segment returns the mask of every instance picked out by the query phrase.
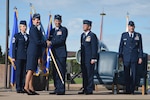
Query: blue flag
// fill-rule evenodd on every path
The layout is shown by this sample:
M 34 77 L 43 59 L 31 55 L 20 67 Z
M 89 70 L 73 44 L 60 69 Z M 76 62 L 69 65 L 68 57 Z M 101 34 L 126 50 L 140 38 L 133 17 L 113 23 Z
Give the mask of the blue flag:
M 15 66 L 14 62 L 12 62 L 11 58 L 12 60 L 12 49 L 13 43 L 12 43 L 14 40 L 14 36 L 17 32 L 18 34 L 18 22 L 17 15 L 17 11 L 15 11 L 14 14 L 14 23 L 12 32 L 10 42 L 9 53 L 9 57 L 8 57 L 11 63 L 11 80 L 10 81 L 11 85 L 14 85 L 15 81 Z
M 44 73 L 47 74 L 49 73 L 50 63 L 50 49 L 52 48 L 47 48 L 46 53 L 46 61 L 45 66 Z M 50 34 L 51 29 L 52 31 L 52 16 L 50 14 L 49 19 L 49 21 L 47 31 L 45 36 L 47 40 Z
M 29 29 L 32 25 L 32 12 L 30 12 L 30 16 L 29 25 Z
M 50 34 L 51 29 L 52 31 L 52 15 L 49 15 L 49 21 L 47 30 L 46 35 L 47 40 Z

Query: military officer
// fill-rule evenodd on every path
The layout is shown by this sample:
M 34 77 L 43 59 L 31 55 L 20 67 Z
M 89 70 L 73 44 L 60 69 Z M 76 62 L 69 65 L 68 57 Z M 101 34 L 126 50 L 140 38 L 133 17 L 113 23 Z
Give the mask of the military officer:
M 29 41 L 29 36 L 26 32 L 27 27 L 26 23 L 27 22 L 23 20 L 21 21 L 20 22 L 20 26 L 19 24 L 20 30 L 20 32 L 14 35 L 13 42 L 13 49 L 12 53 L 13 61 L 16 61 L 16 89 L 17 93 L 23 93 L 24 86 L 25 82 L 25 77 L 26 71 L 25 73 L 26 65 L 27 53 L 27 49 Z
M 129 21 L 128 26 L 128 30 L 129 28 L 128 32 L 126 32 L 122 33 L 119 49 L 119 54 L 120 60 L 123 60 L 125 76 L 125 80 L 126 92 L 128 94 L 134 94 L 135 85 L 136 77 L 136 67 L 137 65 L 142 63 L 143 50 L 142 43 L 142 37 L 140 33 L 134 31 L 135 27 L 135 25 L 133 21 Z
M 93 94 L 93 82 L 94 66 L 97 61 L 98 49 L 98 40 L 96 35 L 91 31 L 92 23 L 92 22 L 88 20 L 84 20 L 83 23 L 83 31 L 84 31 L 81 36 L 81 66 L 83 81 L 83 86 L 84 90 L 82 92 L 78 92 L 78 94 L 87 94 L 85 95 Z
M 38 64 L 38 60 L 42 55 L 42 48 L 45 47 L 45 49 L 47 44 L 46 42 L 43 38 L 43 36 L 40 25 L 41 25 L 40 22 L 40 14 L 35 13 L 33 16 L 32 21 L 33 25 L 31 27 L 29 31 L 30 37 L 29 39 L 29 43 L 27 51 L 27 64 L 26 69 L 27 73 L 26 78 L 24 90 L 28 95 L 38 95 L 40 94 L 36 93 L 34 89 L 32 84 L 33 78 L 33 74 L 36 70 Z
M 61 25 L 62 21 L 62 19 L 60 15 L 55 15 L 54 18 L 55 28 L 53 28 L 50 32 L 50 36 L 48 40 L 50 41 L 51 47 L 52 52 L 56 60 L 56 62 L 58 65 L 58 67 L 62 76 L 64 83 L 65 81 L 66 65 L 67 52 L 66 45 L 66 41 L 68 33 L 68 32 L 67 28 Z M 55 67 L 53 65 L 53 77 L 55 89 L 54 92 L 48 94 L 52 94 L 63 95 L 65 94 L 65 84 L 62 84 L 62 83 L 57 72 Z

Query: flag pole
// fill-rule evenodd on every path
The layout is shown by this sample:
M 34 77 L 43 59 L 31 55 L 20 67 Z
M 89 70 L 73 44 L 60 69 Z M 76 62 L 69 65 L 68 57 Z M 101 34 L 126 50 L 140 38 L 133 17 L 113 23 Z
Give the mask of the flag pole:
M 56 69 L 61 80 L 62 84 L 64 84 L 64 82 L 61 74 L 57 64 L 55 59 L 51 50 L 50 49 L 50 53 L 53 61 Z
M 6 0 L 6 44 L 5 57 L 5 88 L 7 88 L 7 85 L 8 81 L 7 83 L 8 73 L 8 43 L 9 29 L 9 0 Z
M 29 4 L 30 8 L 30 14 L 32 14 L 32 3 Z

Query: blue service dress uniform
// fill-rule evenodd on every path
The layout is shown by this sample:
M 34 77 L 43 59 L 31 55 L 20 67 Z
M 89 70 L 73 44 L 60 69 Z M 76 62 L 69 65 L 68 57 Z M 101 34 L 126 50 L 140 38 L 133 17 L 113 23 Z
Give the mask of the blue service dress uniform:
M 52 43 L 51 48 L 53 54 L 56 60 L 56 62 L 60 71 L 61 74 L 64 82 L 65 82 L 66 65 L 67 51 L 66 45 L 66 41 L 68 33 L 68 31 L 66 27 L 60 26 L 59 29 L 54 28 L 50 31 L 50 35 L 49 39 L 51 42 Z M 53 75 L 55 90 L 54 92 L 59 94 L 60 93 L 65 93 L 65 84 L 62 84 L 62 83 L 60 79 L 57 71 L 54 65 L 53 67 Z
M 85 37 L 85 33 L 82 33 L 81 38 L 81 66 L 83 81 L 83 88 L 84 88 L 83 92 L 87 94 L 89 93 L 93 93 L 93 83 L 94 69 L 94 65 L 96 64 L 92 64 L 90 63 L 92 59 L 97 59 L 98 51 L 98 40 L 96 36 L 93 32 L 90 31 Z
M 27 51 L 27 63 L 26 70 L 31 70 L 35 72 L 38 64 L 38 58 L 42 57 L 42 51 L 43 47 L 44 47 L 48 46 L 46 45 L 46 41 L 43 39 L 43 35 L 41 29 L 40 30 L 36 27 L 38 26 L 32 25 L 29 31 L 30 38 L 29 39 L 29 43 Z
M 119 49 L 119 58 L 120 56 L 123 60 L 124 65 L 125 77 L 126 93 L 134 93 L 136 78 L 136 67 L 138 63 L 138 59 L 141 58 L 142 58 L 143 54 L 142 39 L 141 34 L 136 32 L 134 32 L 133 36 L 130 36 L 128 32 L 124 32 L 121 37 L 121 39 Z
M 29 41 L 29 35 L 27 34 L 23 35 L 22 33 L 18 33 L 14 35 L 13 41 L 13 45 L 12 58 L 14 58 L 16 61 L 16 88 L 17 92 L 22 91 L 23 91 L 25 83 L 26 67 L 27 51 L 27 49 Z

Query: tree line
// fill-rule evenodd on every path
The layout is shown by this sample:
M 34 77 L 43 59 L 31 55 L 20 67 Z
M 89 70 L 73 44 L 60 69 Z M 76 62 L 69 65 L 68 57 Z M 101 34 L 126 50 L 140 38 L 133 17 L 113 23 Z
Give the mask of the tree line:
M 4 64 L 5 62 L 5 53 L 2 52 L 2 49 L 0 44 L 0 64 Z

